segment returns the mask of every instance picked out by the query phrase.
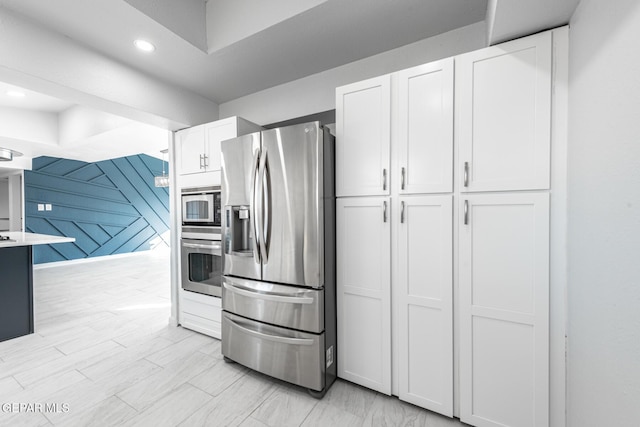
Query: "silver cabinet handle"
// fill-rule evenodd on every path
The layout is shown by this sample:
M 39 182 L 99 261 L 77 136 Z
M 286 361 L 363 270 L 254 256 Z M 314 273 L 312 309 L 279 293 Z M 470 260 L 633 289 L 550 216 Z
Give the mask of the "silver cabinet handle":
M 387 223 L 387 203 L 385 200 L 383 203 L 383 222 Z
M 208 161 L 208 157 L 205 153 L 203 156 L 204 160 L 204 168 L 205 168 L 209 167 Z
M 227 283 L 223 283 L 223 287 L 228 291 L 237 294 L 251 298 L 275 302 L 289 303 L 296 304 L 313 304 L 314 299 L 310 297 L 284 296 L 276 294 L 260 293 L 247 290 L 231 285 Z
M 201 153 L 199 156 L 199 165 L 200 169 L 203 169 L 204 168 L 203 163 L 203 156 Z
M 402 167 L 401 170 L 401 189 L 404 190 L 405 188 L 405 167 Z
M 385 167 L 383 170 L 383 191 L 386 191 L 387 187 L 387 170 Z
M 468 200 L 465 200 L 464 203 L 464 225 L 468 225 L 469 215 L 468 217 L 469 211 L 469 205 Z
M 262 333 L 242 326 L 236 322 L 230 319 L 228 319 L 236 328 L 245 333 L 259 338 L 280 343 L 284 344 L 297 345 L 301 345 L 310 346 L 314 344 L 314 339 L 293 338 L 285 337 Z
M 464 162 L 464 187 L 468 187 L 469 183 L 469 162 Z
M 404 223 L 405 221 L 405 203 L 403 200 L 401 203 L 401 223 Z

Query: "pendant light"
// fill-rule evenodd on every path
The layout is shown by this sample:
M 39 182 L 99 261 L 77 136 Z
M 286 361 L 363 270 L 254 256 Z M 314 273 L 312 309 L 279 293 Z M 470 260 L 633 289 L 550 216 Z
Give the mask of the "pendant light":
M 155 187 L 169 187 L 169 177 L 167 173 L 165 171 L 165 155 L 168 151 L 168 149 L 163 149 L 165 150 L 161 150 L 162 156 L 162 175 L 160 176 L 155 176 L 154 180 L 155 182 Z

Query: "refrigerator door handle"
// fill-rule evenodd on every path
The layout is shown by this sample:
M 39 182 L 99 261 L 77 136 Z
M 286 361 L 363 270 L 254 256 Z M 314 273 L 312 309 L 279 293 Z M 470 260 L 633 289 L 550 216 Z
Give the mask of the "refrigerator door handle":
M 267 334 L 250 329 L 243 326 L 233 320 L 228 319 L 233 325 L 241 331 L 249 335 L 262 339 L 279 343 L 293 345 L 301 345 L 310 346 L 314 344 L 314 339 L 298 338 L 292 338 L 268 334 Z
M 268 255 L 265 235 L 267 231 L 266 224 L 268 220 L 268 213 L 266 216 L 264 212 L 269 210 L 268 199 L 265 200 L 265 195 L 267 164 L 268 151 L 264 148 L 260 161 L 260 167 L 257 187 L 261 190 L 259 191 L 258 204 L 260 209 L 259 218 L 260 231 L 259 235 L 260 239 L 260 254 L 263 264 L 268 263 Z
M 314 299 L 310 297 L 285 296 L 277 294 L 261 293 L 255 292 L 248 290 L 242 289 L 227 283 L 223 283 L 224 288 L 228 291 L 234 293 L 252 298 L 256 298 L 262 300 L 277 302 L 297 304 L 314 304 Z
M 252 193 L 250 199 L 250 212 L 251 218 L 250 220 L 251 230 L 254 240 L 252 247 L 254 259 L 257 264 L 261 263 L 260 254 L 258 248 L 259 244 L 258 225 L 258 218 L 256 206 L 257 180 L 260 155 L 260 150 L 257 150 L 254 155 L 252 166 L 252 176 L 251 180 L 252 188 Z

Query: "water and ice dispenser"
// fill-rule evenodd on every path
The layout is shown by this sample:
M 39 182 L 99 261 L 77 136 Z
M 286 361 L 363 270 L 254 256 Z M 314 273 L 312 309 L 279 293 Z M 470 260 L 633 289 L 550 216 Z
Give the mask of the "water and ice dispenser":
M 250 223 L 251 219 L 250 210 L 248 206 L 226 206 L 226 222 L 227 226 L 225 230 L 225 254 L 251 257 L 253 252 L 254 237 L 251 231 Z

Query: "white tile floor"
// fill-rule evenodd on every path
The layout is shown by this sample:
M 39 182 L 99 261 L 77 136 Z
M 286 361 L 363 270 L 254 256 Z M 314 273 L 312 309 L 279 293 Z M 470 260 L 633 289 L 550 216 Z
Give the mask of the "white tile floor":
M 466 425 L 341 380 L 337 381 L 322 400 L 313 399 L 304 390 L 253 372 L 239 365 L 225 363 L 221 358 L 219 341 L 185 329 L 167 326 L 170 310 L 168 253 L 161 251 L 153 251 L 142 255 L 34 270 L 36 334 L 0 343 L 0 426 L 241 426 L 245 427 L 260 426 L 407 426 L 452 427 Z M 6 406 L 13 403 L 34 405 L 19 411 Z M 35 404 L 55 404 L 59 406 L 39 410 Z

